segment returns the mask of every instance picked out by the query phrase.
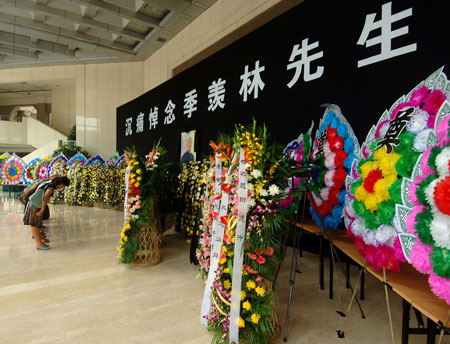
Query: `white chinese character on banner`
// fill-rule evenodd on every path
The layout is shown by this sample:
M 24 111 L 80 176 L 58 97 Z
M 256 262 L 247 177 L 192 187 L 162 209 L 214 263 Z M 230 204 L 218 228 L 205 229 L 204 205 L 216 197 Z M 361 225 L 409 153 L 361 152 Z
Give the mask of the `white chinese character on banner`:
M 381 53 L 377 55 L 358 61 L 358 68 L 375 63 L 401 55 L 416 51 L 418 47 L 416 43 L 395 49 L 391 50 L 391 39 L 407 34 L 410 31 L 408 25 L 392 30 L 391 27 L 392 23 L 399 21 L 412 15 L 412 7 L 392 15 L 392 1 L 383 5 L 382 6 L 382 12 L 380 21 L 375 22 L 376 13 L 366 15 L 365 21 L 362 33 L 357 42 L 358 45 L 365 45 L 367 48 L 381 43 Z M 369 33 L 377 29 L 381 29 L 381 35 L 368 39 Z
M 125 136 L 127 136 L 132 135 L 133 131 L 132 133 L 132 122 L 133 118 L 131 117 L 127 118 L 126 119 L 126 125 Z
M 150 111 L 149 116 L 149 125 L 150 125 L 149 129 L 155 129 L 157 124 L 158 124 L 158 107 L 154 106 Z
M 225 95 L 225 88 L 226 80 L 222 80 L 220 77 L 217 81 L 213 81 L 211 85 L 208 88 L 209 92 L 208 96 L 209 102 L 208 111 L 215 111 L 215 110 L 218 106 L 223 109 L 225 105 L 224 101 Z
M 174 113 L 175 105 L 170 99 L 165 109 L 165 112 L 167 115 L 164 120 L 164 124 L 170 124 L 175 121 L 175 115 Z
M 137 116 L 136 125 L 136 133 L 143 132 L 144 126 L 144 113 L 142 112 Z
M 294 76 L 291 80 L 287 85 L 290 88 L 296 84 L 302 72 L 303 67 L 304 65 L 303 81 L 308 82 L 320 78 L 323 74 L 324 70 L 324 66 L 318 66 L 315 72 L 313 73 L 310 72 L 310 63 L 313 61 L 323 57 L 323 51 L 318 52 L 309 56 L 308 57 L 308 52 L 318 47 L 319 43 L 318 41 L 310 44 L 308 44 L 308 38 L 302 40 L 302 44 L 299 50 L 299 44 L 294 45 L 294 46 L 289 59 L 290 62 L 287 66 L 287 70 L 295 68 L 295 72 Z M 294 61 L 297 56 L 301 55 L 300 60 Z
M 191 118 L 192 112 L 196 111 L 197 109 L 197 93 L 196 89 L 194 89 L 189 92 L 185 94 L 184 105 L 184 114 L 186 114 L 188 118 Z
M 265 84 L 262 80 L 260 74 L 262 72 L 265 70 L 265 66 L 259 66 L 260 61 L 259 60 L 255 62 L 255 69 L 249 73 L 249 67 L 247 64 L 245 67 L 245 72 L 239 77 L 242 81 L 242 85 L 238 93 L 243 96 L 243 101 L 246 102 L 247 100 L 247 95 L 251 95 L 254 91 L 254 99 L 257 99 L 259 90 L 263 90 Z

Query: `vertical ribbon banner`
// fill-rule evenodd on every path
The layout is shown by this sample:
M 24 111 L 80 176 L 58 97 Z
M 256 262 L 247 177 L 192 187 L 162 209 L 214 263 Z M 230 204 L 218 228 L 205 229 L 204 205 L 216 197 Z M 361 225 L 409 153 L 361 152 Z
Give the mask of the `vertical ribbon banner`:
M 128 198 L 129 182 L 130 170 L 130 166 L 128 163 L 125 174 L 125 190 L 124 209 L 124 226 L 127 222 L 128 217 L 127 214 L 127 208 Z
M 228 194 L 224 192 L 222 193 L 222 197 L 220 198 L 221 189 L 220 178 L 222 171 L 222 164 L 220 159 L 216 155 L 216 173 L 215 182 L 216 200 L 214 206 L 215 217 L 213 220 L 210 259 L 210 265 L 207 282 L 205 288 L 202 304 L 200 319 L 205 326 L 207 325 L 207 321 L 206 317 L 209 312 L 211 300 L 211 293 L 215 279 L 216 279 L 220 255 L 225 227 L 220 218 L 227 215 L 228 211 Z M 225 183 L 230 184 L 230 177 L 227 175 Z M 217 210 L 219 211 L 217 215 Z
M 244 152 L 241 148 L 240 154 L 239 173 L 238 196 L 239 196 L 238 209 L 238 219 L 236 228 L 234 254 L 232 284 L 232 291 L 230 313 L 230 343 L 239 344 L 239 328 L 240 306 L 241 301 L 240 298 L 242 281 L 243 259 L 243 244 L 245 239 L 247 214 L 248 210 L 248 180 L 246 172 L 246 167 L 247 165 L 245 159 Z

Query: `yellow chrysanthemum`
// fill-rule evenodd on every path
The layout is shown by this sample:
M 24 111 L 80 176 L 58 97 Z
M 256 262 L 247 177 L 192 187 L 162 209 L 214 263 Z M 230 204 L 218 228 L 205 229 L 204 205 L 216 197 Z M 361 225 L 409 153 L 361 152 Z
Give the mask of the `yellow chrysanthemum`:
M 241 291 L 240 300 L 243 301 L 244 300 L 246 296 L 246 292 L 245 291 Z
M 255 289 L 256 285 L 254 281 L 250 280 L 248 282 L 247 280 L 246 286 L 248 290 L 253 289 Z
M 265 295 L 265 289 L 262 287 L 257 287 L 256 286 L 255 291 L 258 294 L 256 295 L 263 296 Z
M 245 327 L 245 323 L 244 318 L 243 320 L 240 316 L 239 318 L 239 328 L 243 328 Z
M 395 167 L 400 155 L 396 153 L 387 154 L 386 147 L 383 147 L 374 154 L 374 161 L 369 161 L 363 164 L 360 168 L 363 182 L 355 191 L 355 199 L 364 203 L 364 206 L 371 212 L 378 210 L 379 203 L 391 199 L 389 192 L 389 188 L 398 178 Z M 373 190 L 367 190 L 364 185 L 364 180 L 369 176 L 370 172 L 377 169 L 381 171 L 382 177 L 373 184 Z
M 242 306 L 242 307 L 248 311 L 251 309 L 251 305 L 249 301 L 245 301 Z
M 225 280 L 223 284 L 225 289 L 230 289 L 231 287 L 231 282 L 229 280 Z
M 256 313 L 252 314 L 251 319 L 252 322 L 256 324 L 258 324 L 259 321 L 261 317 L 259 314 L 254 314 Z
M 226 273 L 230 274 L 228 273 L 230 273 L 230 269 L 229 268 L 225 268 L 223 272 Z

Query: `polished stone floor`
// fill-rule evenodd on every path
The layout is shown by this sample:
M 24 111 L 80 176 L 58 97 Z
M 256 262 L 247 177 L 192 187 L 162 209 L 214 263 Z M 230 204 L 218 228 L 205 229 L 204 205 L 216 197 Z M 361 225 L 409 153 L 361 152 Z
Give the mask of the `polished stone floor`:
M 23 206 L 18 201 L 4 196 L 0 200 L 0 342 L 8 344 L 48 343 L 131 344 L 209 344 L 213 336 L 199 323 L 199 312 L 204 283 L 196 278 L 197 268 L 188 262 L 188 246 L 182 237 L 171 235 L 165 238 L 166 244 L 161 250 L 162 263 L 150 268 L 140 268 L 118 264 L 116 248 L 123 220 L 121 212 L 95 208 L 60 206 L 51 206 L 51 220 L 46 222 L 52 243 L 50 251 L 37 251 L 28 227 L 22 225 Z M 288 343 L 392 343 L 391 339 L 383 285 L 368 275 L 366 281 L 366 299 L 362 303 L 367 318 L 363 320 L 354 306 L 345 325 L 335 311 L 341 309 L 337 298 L 329 300 L 327 290 L 319 290 L 317 277 L 318 257 L 306 252 L 300 260 L 301 274 L 297 275 L 289 324 Z M 280 273 L 279 292 L 276 299 L 279 321 L 284 327 L 289 287 L 288 283 L 290 261 L 289 256 Z M 401 327 L 401 298 L 390 292 L 396 343 L 400 343 Z M 343 277 L 339 275 L 337 289 L 344 305 L 350 298 L 350 291 L 344 288 Z M 426 336 L 410 336 L 410 343 L 426 343 Z M 338 339 L 335 332 L 345 326 L 345 339 Z M 445 338 L 444 343 L 450 343 L 449 338 Z M 276 343 L 283 343 L 281 336 Z

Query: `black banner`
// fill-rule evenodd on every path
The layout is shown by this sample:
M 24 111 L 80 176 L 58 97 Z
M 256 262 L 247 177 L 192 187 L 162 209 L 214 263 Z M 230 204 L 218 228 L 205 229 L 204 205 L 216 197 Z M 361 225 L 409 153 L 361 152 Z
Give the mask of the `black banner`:
M 369 129 L 388 108 L 402 95 L 407 93 L 421 81 L 450 60 L 450 46 L 447 41 L 449 1 L 415 0 L 329 2 L 322 0 L 307 0 L 241 39 L 154 89 L 117 108 L 117 149 L 120 154 L 124 148 L 134 145 L 140 154 L 146 155 L 160 137 L 174 160 L 179 158 L 180 133 L 196 129 L 198 155 L 209 154 L 208 141 L 215 140 L 219 132 L 231 133 L 236 123 L 248 124 L 255 117 L 260 124 L 264 123 L 279 142 L 286 144 L 308 129 L 312 120 L 316 121 L 316 129 L 324 110 L 319 105 L 331 102 L 339 106 L 362 143 Z

